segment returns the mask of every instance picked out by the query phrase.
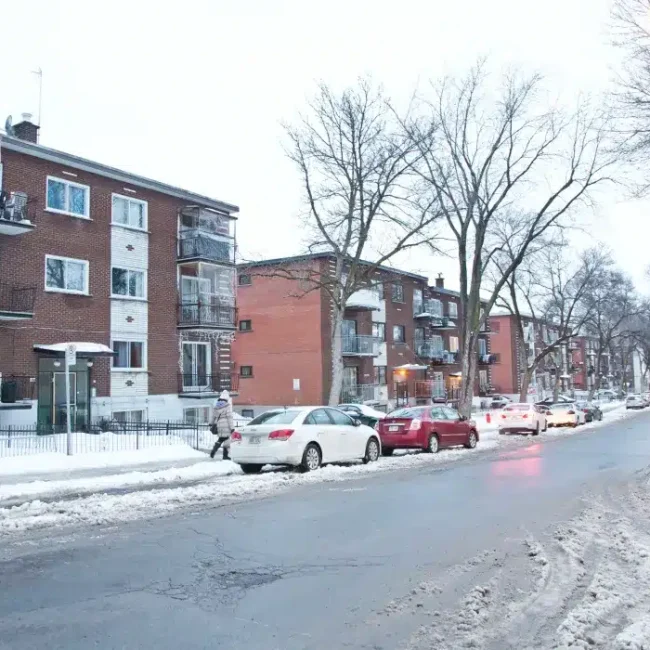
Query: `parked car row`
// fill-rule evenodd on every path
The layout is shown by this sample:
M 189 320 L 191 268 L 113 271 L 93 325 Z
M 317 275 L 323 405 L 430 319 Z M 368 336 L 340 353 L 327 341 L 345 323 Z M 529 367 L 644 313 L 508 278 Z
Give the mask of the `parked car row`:
M 231 437 L 230 458 L 241 466 L 245 473 L 259 473 L 264 465 L 275 465 L 299 467 L 306 471 L 312 471 L 327 463 L 362 461 L 366 463 L 377 461 L 380 455 L 389 456 L 397 449 L 419 449 L 433 454 L 443 447 L 464 446 L 470 449 L 475 448 L 479 439 L 478 429 L 475 422 L 460 415 L 455 409 L 439 405 L 402 408 L 387 415 L 361 405 L 343 405 L 339 408 L 321 406 L 274 409 L 263 413 L 235 431 Z M 363 422 L 375 421 L 374 429 Z
M 634 409 L 636 410 L 643 409 L 650 406 L 650 401 L 646 395 L 629 395 L 626 399 L 626 410 L 630 410 Z
M 498 422 L 499 433 L 503 434 L 513 432 L 525 432 L 537 435 L 551 427 L 569 426 L 576 427 L 582 424 L 596 420 L 602 420 L 603 415 L 598 405 L 584 402 L 559 401 L 547 403 L 543 401 L 536 404 L 526 403 L 511 403 L 504 408 L 500 414 Z

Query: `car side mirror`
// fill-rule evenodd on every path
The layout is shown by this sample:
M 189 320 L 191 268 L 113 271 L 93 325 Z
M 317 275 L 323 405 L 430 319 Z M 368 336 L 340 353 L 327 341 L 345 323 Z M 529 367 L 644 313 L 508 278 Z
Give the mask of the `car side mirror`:
M 459 415 L 459 416 L 458 420 L 462 422 L 462 421 L 466 421 L 467 419 L 467 417 L 463 415 Z
M 355 427 L 359 427 L 361 425 L 361 421 L 359 419 L 355 418 L 353 418 L 353 423 Z

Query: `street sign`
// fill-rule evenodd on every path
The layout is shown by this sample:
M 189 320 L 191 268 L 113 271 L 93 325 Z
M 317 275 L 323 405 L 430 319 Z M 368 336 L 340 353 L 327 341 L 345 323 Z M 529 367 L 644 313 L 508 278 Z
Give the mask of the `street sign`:
M 76 353 L 77 349 L 75 344 L 67 344 L 65 353 L 66 363 L 68 366 L 72 366 L 76 364 Z

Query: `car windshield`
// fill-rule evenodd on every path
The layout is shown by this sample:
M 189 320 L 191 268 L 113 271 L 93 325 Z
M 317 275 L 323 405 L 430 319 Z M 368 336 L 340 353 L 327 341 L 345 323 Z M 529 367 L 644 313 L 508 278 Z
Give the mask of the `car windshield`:
M 424 409 L 422 408 L 402 408 L 389 413 L 387 417 L 392 418 L 418 418 L 422 416 Z
M 248 423 L 247 426 L 251 426 L 265 424 L 288 424 L 292 422 L 301 411 L 297 409 L 285 409 L 287 410 L 275 411 L 268 411 L 258 416 Z
M 530 405 L 528 404 L 514 404 L 510 405 L 503 410 L 507 411 L 526 411 L 530 410 Z

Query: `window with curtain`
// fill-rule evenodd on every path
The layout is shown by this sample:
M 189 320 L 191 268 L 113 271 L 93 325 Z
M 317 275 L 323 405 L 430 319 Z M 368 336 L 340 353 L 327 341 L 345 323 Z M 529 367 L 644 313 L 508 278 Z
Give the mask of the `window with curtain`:
M 76 183 L 63 179 L 48 177 L 46 191 L 46 206 L 48 210 L 69 214 L 75 216 L 89 218 L 89 198 L 90 190 L 89 186 Z
M 113 267 L 112 272 L 112 296 L 122 296 L 134 298 L 145 298 L 145 275 L 144 271 L 137 271 L 123 268 Z
M 147 226 L 147 203 L 143 201 L 115 194 L 112 195 L 112 223 L 142 230 L 145 230 Z
M 88 271 L 89 265 L 87 261 L 53 256 L 46 256 L 45 283 L 46 289 L 51 290 L 71 293 L 88 294 Z
M 133 341 L 113 341 L 113 349 L 116 355 L 113 359 L 113 367 L 119 369 L 145 369 L 144 356 L 144 343 Z

